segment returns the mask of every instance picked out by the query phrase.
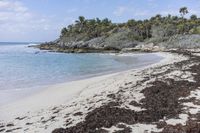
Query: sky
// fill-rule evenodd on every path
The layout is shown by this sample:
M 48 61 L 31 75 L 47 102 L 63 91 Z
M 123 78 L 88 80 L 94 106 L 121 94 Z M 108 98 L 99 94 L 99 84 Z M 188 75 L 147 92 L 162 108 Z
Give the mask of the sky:
M 137 20 L 142 19 L 146 19 L 157 14 L 166 15 L 170 14 L 175 15 L 179 15 L 179 8 L 184 6 L 188 7 L 189 13 L 187 17 L 193 14 L 200 16 L 200 0 L 0 0 L 0 42 L 4 41 L 9 42 L 41 42 L 50 41 L 54 40 L 59 37 L 61 29 L 66 26 L 73 23 L 80 16 L 84 16 L 89 19 L 98 17 L 102 19 L 104 18 L 108 18 L 117 23 L 125 22 L 129 19 L 135 19 Z

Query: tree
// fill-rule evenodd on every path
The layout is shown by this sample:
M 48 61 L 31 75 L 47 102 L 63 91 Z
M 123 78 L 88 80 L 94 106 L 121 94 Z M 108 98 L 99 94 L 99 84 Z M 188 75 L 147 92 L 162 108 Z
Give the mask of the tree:
M 197 16 L 195 15 L 191 15 L 190 18 L 192 20 L 197 20 Z
M 158 20 L 161 20 L 162 16 L 159 14 L 158 14 L 154 17 Z
M 182 7 L 181 9 L 180 7 L 179 13 L 180 13 L 182 18 L 184 18 L 184 14 L 185 16 L 188 12 L 189 14 L 187 7 Z
M 79 16 L 79 20 L 76 20 L 76 23 L 84 23 L 85 21 L 85 17 L 83 16 Z
M 107 18 L 106 18 L 102 20 L 102 24 L 106 26 L 110 25 L 112 22 Z
M 101 20 L 98 18 L 96 18 L 96 22 L 99 24 L 101 24 Z
M 192 15 L 191 14 L 190 19 L 186 18 L 184 18 L 188 11 L 187 7 L 182 7 L 179 11 L 182 17 L 178 16 L 171 16 L 170 14 L 166 16 L 162 16 L 159 14 L 155 15 L 155 16 L 145 20 L 137 20 L 131 19 L 129 20 L 125 23 L 112 23 L 112 21 L 107 18 L 103 19 L 96 18 L 92 19 L 85 19 L 85 17 L 81 16 L 75 21 L 75 24 L 72 24 L 67 27 L 62 29 L 60 38 L 61 37 L 65 38 L 69 37 L 70 42 L 72 39 L 71 40 L 72 37 L 75 41 L 78 40 L 84 40 L 84 41 L 98 37 L 107 37 L 111 36 L 117 32 L 126 31 L 130 32 L 131 38 L 133 38 L 137 40 L 144 41 L 145 39 L 154 38 L 160 38 L 164 37 L 165 38 L 178 34 L 195 34 L 200 33 L 199 27 L 200 23 L 200 17 L 199 19 L 196 15 Z
M 172 16 L 171 20 L 172 19 L 174 21 L 178 21 L 179 17 L 178 19 L 178 16 Z
M 68 25 L 68 29 L 71 33 L 73 26 L 73 25 Z
M 67 35 L 66 34 L 68 31 L 66 27 L 64 27 L 61 31 L 61 36 Z
M 128 27 L 132 27 L 136 25 L 136 21 L 133 19 L 129 20 L 128 20 L 126 24 Z
M 76 22 L 79 27 L 79 32 L 81 32 L 83 28 L 83 25 L 84 27 L 86 20 L 85 22 L 85 17 L 83 16 L 79 16 L 79 20 L 76 20 Z

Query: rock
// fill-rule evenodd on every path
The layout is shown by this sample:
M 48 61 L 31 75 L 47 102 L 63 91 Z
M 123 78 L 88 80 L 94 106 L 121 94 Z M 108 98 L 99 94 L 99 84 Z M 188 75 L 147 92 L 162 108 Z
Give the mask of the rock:
M 164 47 L 156 45 L 157 44 L 151 43 L 147 43 L 149 44 L 143 43 L 141 43 L 134 48 L 136 50 L 149 52 L 153 52 L 164 51 L 165 50 Z
M 110 34 L 109 36 L 103 36 L 90 39 L 84 39 L 79 36 L 79 35 L 71 37 L 62 37 L 54 41 L 50 42 L 43 43 L 39 45 L 35 46 L 35 45 L 31 47 L 41 48 L 39 49 L 43 50 L 48 50 L 58 52 L 74 53 L 99 52 L 119 52 L 121 49 L 126 48 L 132 48 L 136 46 L 139 42 L 135 40 L 130 39 L 129 34 L 132 32 L 129 30 L 125 30 L 125 29 L 118 32 Z
M 167 41 L 159 43 L 158 44 L 159 47 L 165 47 L 166 49 L 170 49 L 174 48 L 179 49 L 193 49 L 200 48 L 200 35 L 195 34 L 197 35 L 192 34 L 194 35 L 177 35 L 170 37 Z

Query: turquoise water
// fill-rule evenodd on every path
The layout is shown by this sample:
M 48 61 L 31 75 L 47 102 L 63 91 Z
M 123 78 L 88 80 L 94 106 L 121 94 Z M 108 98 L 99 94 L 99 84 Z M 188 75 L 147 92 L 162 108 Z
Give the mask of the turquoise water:
M 92 53 L 88 54 L 70 54 L 56 53 L 37 50 L 39 49 L 28 48 L 28 43 L 0 43 L 0 105 L 10 101 L 12 101 L 20 97 L 27 96 L 36 91 L 40 90 L 40 89 L 52 84 L 59 83 L 99 75 L 106 73 L 110 73 L 123 70 L 132 68 L 136 68 L 157 62 L 163 58 L 153 54 L 137 54 L 129 56 L 119 56 L 111 54 L 96 54 Z

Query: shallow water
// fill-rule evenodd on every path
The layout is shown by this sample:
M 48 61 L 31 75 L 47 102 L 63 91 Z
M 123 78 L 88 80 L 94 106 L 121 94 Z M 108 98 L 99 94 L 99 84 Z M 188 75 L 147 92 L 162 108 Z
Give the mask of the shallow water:
M 21 97 L 27 96 L 34 92 L 39 90 L 44 87 L 52 84 L 59 83 L 94 76 L 115 72 L 132 68 L 137 68 L 158 62 L 163 58 L 152 53 L 142 54 L 128 54 L 124 56 L 112 54 L 99 54 L 95 53 L 85 54 L 70 54 L 56 53 L 44 51 L 26 47 L 29 45 L 22 43 L 23 44 L 17 43 L 0 43 L 0 105 L 7 103 Z

